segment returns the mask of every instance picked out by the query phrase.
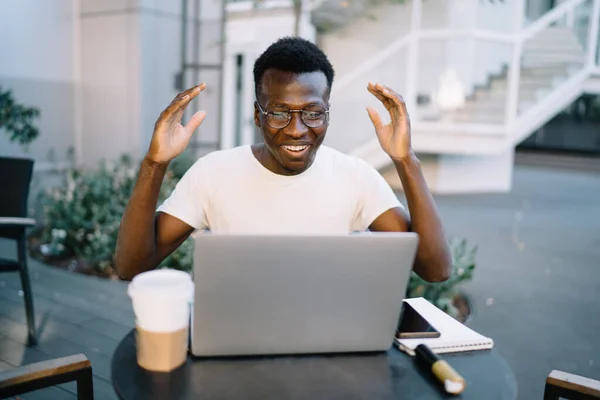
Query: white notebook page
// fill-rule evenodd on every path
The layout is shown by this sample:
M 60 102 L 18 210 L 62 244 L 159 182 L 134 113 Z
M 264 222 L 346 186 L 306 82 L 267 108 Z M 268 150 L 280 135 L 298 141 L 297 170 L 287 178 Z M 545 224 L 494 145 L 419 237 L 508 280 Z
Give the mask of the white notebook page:
M 493 340 L 474 331 L 447 314 L 422 297 L 403 300 L 408 303 L 437 330 L 440 332 L 440 337 L 436 338 L 410 339 L 395 339 L 396 343 L 400 349 L 414 356 L 414 350 L 418 345 L 423 343 L 430 347 L 435 353 L 446 353 L 489 349 L 493 347 Z

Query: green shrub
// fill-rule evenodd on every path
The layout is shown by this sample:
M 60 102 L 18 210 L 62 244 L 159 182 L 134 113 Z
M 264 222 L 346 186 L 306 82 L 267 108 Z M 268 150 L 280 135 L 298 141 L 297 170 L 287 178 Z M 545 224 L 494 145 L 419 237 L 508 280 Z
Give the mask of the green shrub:
M 452 254 L 453 262 L 451 274 L 447 281 L 435 283 L 427 282 L 420 278 L 413 272 L 410 279 L 407 291 L 407 297 L 424 297 L 438 307 L 447 313 L 455 317 L 457 316 L 457 310 L 453 304 L 453 300 L 456 294 L 458 294 L 457 288 L 462 283 L 471 280 L 475 266 L 475 262 L 476 246 L 468 246 L 466 239 L 455 238 L 451 238 L 449 242 Z
M 73 257 L 91 266 L 98 271 L 103 271 L 112 266 L 118 231 L 122 216 L 137 178 L 139 163 L 124 155 L 116 162 L 110 165 L 104 162 L 96 169 L 71 168 L 67 171 L 63 185 L 51 189 L 41 193 L 39 200 L 42 206 L 44 225 L 41 232 L 42 252 L 53 257 L 64 258 Z M 181 175 L 183 167 L 177 162 L 172 169 L 181 168 L 174 172 L 170 167 L 165 177 L 159 197 L 159 203 L 163 201 L 174 188 Z M 174 254 L 167 260 L 172 268 L 185 269 L 180 263 L 187 263 L 187 248 L 189 244 L 181 248 L 182 254 Z

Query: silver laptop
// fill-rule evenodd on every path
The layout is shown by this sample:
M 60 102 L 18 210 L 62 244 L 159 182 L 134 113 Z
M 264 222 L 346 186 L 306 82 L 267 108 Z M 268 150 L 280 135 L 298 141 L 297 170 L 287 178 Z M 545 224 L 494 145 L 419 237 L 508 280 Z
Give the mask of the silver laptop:
M 192 313 L 191 340 L 191 353 L 196 356 L 217 356 L 385 351 L 392 345 L 410 273 L 417 250 L 418 235 L 414 233 L 360 233 L 361 234 L 313 236 L 200 235 L 195 237 L 194 262 L 195 297 Z

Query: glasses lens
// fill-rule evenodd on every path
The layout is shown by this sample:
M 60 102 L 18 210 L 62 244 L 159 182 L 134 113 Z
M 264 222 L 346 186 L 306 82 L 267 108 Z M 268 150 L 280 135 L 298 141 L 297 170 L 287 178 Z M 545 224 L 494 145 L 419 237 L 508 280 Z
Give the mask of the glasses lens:
M 290 111 L 269 111 L 267 115 L 269 125 L 270 125 L 274 128 L 281 128 L 285 127 L 288 123 L 290 119 Z
M 305 124 L 309 127 L 315 128 L 321 126 L 326 122 L 327 118 L 327 114 L 325 109 L 318 107 L 310 109 L 302 111 L 302 118 Z

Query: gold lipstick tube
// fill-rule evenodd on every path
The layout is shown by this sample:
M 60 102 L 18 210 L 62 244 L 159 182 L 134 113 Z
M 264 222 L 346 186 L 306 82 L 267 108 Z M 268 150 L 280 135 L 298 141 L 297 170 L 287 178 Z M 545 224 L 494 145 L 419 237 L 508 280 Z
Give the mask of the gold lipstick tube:
M 443 386 L 446 392 L 453 394 L 459 394 L 463 392 L 466 386 L 466 383 L 463 377 L 458 374 L 448 363 L 448 362 L 442 359 L 427 346 L 422 344 L 415 348 L 415 356 L 419 364 L 425 369 L 430 371 Z

